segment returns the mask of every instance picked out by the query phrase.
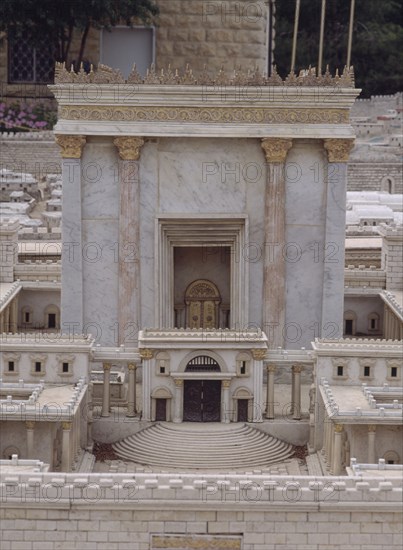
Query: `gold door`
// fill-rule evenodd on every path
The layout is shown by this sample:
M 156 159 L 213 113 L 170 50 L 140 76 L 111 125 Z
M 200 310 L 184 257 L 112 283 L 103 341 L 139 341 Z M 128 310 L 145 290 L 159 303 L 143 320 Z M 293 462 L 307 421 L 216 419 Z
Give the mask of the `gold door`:
M 220 294 L 215 284 L 207 280 L 200 279 L 195 281 L 189 285 L 185 293 L 186 313 L 186 327 L 193 329 L 209 329 L 218 328 L 219 305 L 221 302 Z

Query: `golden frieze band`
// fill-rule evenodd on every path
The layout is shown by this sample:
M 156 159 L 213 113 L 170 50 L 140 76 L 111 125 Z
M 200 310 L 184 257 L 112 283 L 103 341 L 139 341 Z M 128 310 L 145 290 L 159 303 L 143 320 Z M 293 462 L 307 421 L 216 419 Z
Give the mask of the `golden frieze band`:
M 218 107 L 214 108 L 192 107 L 145 107 L 99 106 L 95 107 L 81 106 L 61 106 L 59 113 L 59 119 L 89 121 L 166 122 L 219 123 L 250 123 L 273 124 L 332 124 L 349 123 L 349 109 L 332 109 L 276 108 L 248 108 Z
M 317 74 L 316 68 L 302 69 L 297 76 L 293 71 L 283 80 L 274 67 L 272 76 L 261 73 L 258 68 L 245 71 L 240 68 L 234 70 L 231 74 L 227 74 L 222 68 L 216 74 L 210 74 L 206 68 L 198 75 L 194 75 L 188 64 L 181 74 L 178 69 L 172 70 L 170 66 L 165 70 L 156 71 L 154 63 L 148 70 L 144 78 L 138 73 L 135 63 L 126 81 L 119 69 L 114 69 L 106 65 L 100 64 L 95 72 L 92 66 L 90 72 L 86 72 L 82 65 L 78 72 L 74 71 L 73 66 L 69 72 L 64 63 L 56 63 L 55 70 L 55 84 L 64 84 L 68 83 L 77 84 L 83 83 L 90 84 L 119 84 L 174 85 L 225 86 L 286 86 L 293 87 L 297 86 L 308 87 L 355 87 L 353 67 L 345 68 L 340 76 L 337 69 L 333 77 L 327 67 L 324 74 Z

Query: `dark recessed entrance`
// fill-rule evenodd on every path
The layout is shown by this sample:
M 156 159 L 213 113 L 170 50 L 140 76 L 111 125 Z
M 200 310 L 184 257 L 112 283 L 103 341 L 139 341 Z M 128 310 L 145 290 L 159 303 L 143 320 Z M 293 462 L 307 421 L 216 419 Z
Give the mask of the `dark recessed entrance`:
M 191 422 L 220 422 L 221 395 L 221 380 L 184 380 L 184 409 L 183 420 Z

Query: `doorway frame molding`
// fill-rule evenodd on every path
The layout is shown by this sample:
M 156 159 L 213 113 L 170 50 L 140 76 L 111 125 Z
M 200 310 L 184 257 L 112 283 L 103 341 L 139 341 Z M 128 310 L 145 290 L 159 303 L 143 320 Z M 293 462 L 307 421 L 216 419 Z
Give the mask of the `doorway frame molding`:
M 249 300 L 249 268 L 248 261 L 244 257 L 245 247 L 248 241 L 249 224 L 247 214 L 231 214 L 225 213 L 208 216 L 204 214 L 190 213 L 186 214 L 161 214 L 156 217 L 155 238 L 155 286 L 156 290 L 155 311 L 155 318 L 159 328 L 174 328 L 175 318 L 174 305 L 174 247 L 229 247 L 231 256 L 230 267 L 230 328 L 237 329 L 247 328 L 248 322 Z

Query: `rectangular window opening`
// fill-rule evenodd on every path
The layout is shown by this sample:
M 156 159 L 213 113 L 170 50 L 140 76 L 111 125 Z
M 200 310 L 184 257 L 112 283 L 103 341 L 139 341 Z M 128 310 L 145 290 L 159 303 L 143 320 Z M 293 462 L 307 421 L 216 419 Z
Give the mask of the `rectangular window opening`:
M 9 361 L 8 364 L 8 371 L 10 372 L 14 372 L 15 370 L 15 366 L 14 361 Z
M 344 367 L 342 366 L 338 366 L 337 369 L 337 376 L 343 376 L 344 371 Z
M 41 372 L 41 362 L 35 362 L 35 372 Z
M 365 366 L 364 369 L 364 375 L 365 377 L 369 377 L 370 375 L 370 368 L 369 366 Z
M 63 362 L 62 365 L 62 372 L 64 373 L 68 373 L 69 371 L 69 363 L 67 362 Z
M 397 367 L 391 367 L 391 377 L 397 377 Z

